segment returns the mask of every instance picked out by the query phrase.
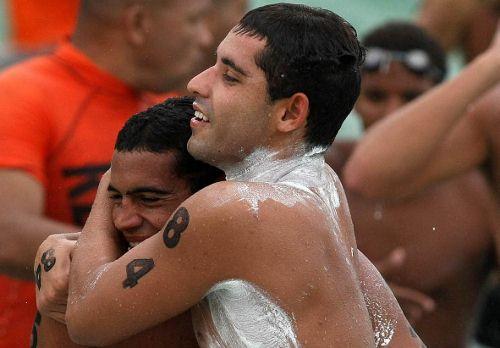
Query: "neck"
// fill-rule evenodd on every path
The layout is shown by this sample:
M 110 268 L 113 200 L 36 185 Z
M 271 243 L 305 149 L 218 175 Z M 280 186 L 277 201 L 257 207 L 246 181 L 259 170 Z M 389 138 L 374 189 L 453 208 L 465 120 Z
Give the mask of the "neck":
M 324 154 L 326 149 L 319 147 L 308 150 L 304 144 L 292 147 L 284 148 L 279 150 L 259 148 L 239 162 L 225 168 L 226 180 L 235 181 L 266 182 L 278 182 L 299 167 L 314 167 L 320 164 L 324 163 Z
M 125 83 L 132 88 L 138 89 L 137 83 L 135 83 L 136 77 L 133 66 L 127 59 L 130 59 L 130 55 L 120 38 L 103 35 L 91 35 L 91 32 L 84 29 L 77 29 L 72 37 L 72 43 L 80 50 L 97 66 Z

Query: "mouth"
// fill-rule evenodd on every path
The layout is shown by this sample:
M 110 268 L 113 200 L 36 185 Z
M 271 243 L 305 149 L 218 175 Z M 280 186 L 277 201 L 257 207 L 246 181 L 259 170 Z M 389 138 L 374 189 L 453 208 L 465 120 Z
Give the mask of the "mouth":
M 194 119 L 198 121 L 208 123 L 210 122 L 208 118 L 205 114 L 198 110 L 196 110 L 194 114 Z

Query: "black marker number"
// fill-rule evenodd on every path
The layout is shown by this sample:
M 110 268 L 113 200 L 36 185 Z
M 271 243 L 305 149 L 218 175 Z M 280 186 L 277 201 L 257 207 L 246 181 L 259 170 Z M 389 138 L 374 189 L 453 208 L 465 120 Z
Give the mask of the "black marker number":
M 44 266 L 44 268 L 45 272 L 46 272 L 50 271 L 55 264 L 56 263 L 56 259 L 54 255 L 55 251 L 53 248 L 51 248 L 43 253 L 41 259 L 41 261 Z
M 41 316 L 40 312 L 37 311 L 36 314 L 33 327 L 32 328 L 32 332 L 30 340 L 30 346 L 31 348 L 35 348 L 37 347 L 38 339 L 38 329 L 40 325 L 41 321 Z
M 176 212 L 172 218 L 167 224 L 163 232 L 163 238 L 165 245 L 169 248 L 174 248 L 178 244 L 180 240 L 181 234 L 188 226 L 189 222 L 189 214 L 186 208 L 180 207 Z
M 37 286 L 40 291 L 41 287 L 41 264 L 39 264 L 35 272 L 35 279 Z
M 127 278 L 123 282 L 123 288 L 132 288 L 138 284 L 138 280 L 150 271 L 154 267 L 154 263 L 153 259 L 135 259 L 128 264 L 126 268 Z

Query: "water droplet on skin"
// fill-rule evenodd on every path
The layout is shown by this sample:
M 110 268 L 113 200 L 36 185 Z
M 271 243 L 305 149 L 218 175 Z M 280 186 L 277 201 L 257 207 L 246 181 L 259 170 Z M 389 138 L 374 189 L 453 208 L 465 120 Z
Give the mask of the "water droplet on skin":
M 374 219 L 378 221 L 382 220 L 383 216 L 383 205 L 381 203 L 377 203 L 375 206 L 374 210 L 374 214 L 373 215 Z

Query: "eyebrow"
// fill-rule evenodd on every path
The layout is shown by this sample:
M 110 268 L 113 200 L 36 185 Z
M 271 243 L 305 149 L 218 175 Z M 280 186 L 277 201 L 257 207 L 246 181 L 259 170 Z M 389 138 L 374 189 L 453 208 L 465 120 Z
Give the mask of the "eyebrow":
M 155 194 L 164 195 L 172 194 L 174 192 L 172 191 L 163 190 L 152 187 L 145 186 L 143 187 L 138 187 L 132 190 L 125 193 L 127 195 L 132 194 L 147 193 L 151 193 Z M 110 192 L 119 192 L 119 190 L 118 190 L 110 184 L 108 187 L 107 191 Z
M 224 57 L 222 58 L 221 59 L 222 63 L 230 67 L 242 75 L 246 77 L 250 76 L 249 75 L 244 69 L 237 65 L 234 61 L 229 58 L 225 57 Z

